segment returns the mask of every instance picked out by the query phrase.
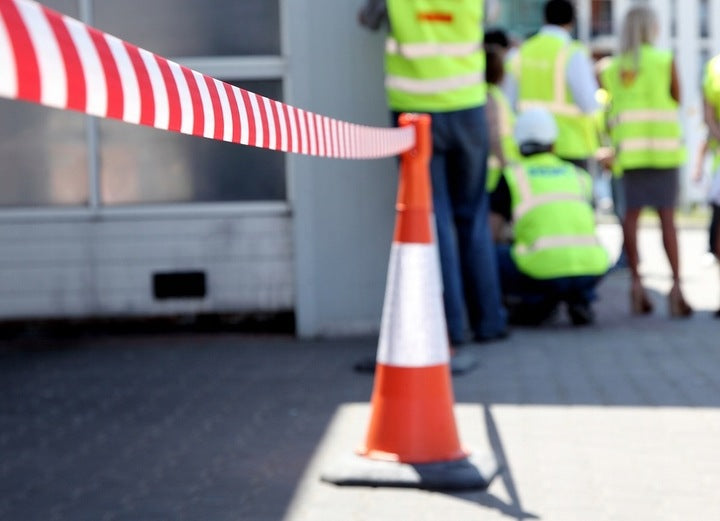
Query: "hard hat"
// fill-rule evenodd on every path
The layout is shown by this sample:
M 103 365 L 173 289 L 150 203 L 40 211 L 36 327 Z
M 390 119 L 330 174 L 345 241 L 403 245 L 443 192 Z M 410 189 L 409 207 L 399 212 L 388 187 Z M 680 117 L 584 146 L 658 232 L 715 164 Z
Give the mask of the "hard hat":
M 549 145 L 553 145 L 557 137 L 558 131 L 557 125 L 552 114 L 545 108 L 536 107 L 526 110 L 517 116 L 514 132 L 514 136 L 518 145 L 528 144 Z

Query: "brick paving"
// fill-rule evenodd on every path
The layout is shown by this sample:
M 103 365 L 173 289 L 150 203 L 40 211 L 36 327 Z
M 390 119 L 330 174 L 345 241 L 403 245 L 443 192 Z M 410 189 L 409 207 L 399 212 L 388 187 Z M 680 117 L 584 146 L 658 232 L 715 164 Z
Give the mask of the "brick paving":
M 352 363 L 374 352 L 376 339 L 300 341 L 284 336 L 192 331 L 145 334 L 26 334 L 0 339 L 0 521 L 223 520 L 275 521 L 437 519 L 472 520 L 528 519 L 590 521 L 720 519 L 720 339 L 720 322 L 710 316 L 720 303 L 718 268 L 707 261 L 704 230 L 682 231 L 683 273 L 688 298 L 698 311 L 690 320 L 669 320 L 664 298 L 671 282 L 656 228 L 646 228 L 641 232 L 642 264 L 657 310 L 651 317 L 629 317 L 627 274 L 614 272 L 601 285 L 596 326 L 574 330 L 564 316 L 544 329 L 516 329 L 508 341 L 467 348 L 481 360 L 478 369 L 453 379 L 461 441 L 476 453 L 493 453 L 506 467 L 486 492 L 445 493 L 397 489 L 338 487 L 319 481 L 322 470 L 353 450 L 364 435 L 373 376 L 352 372 Z M 618 228 L 605 225 L 602 238 L 617 252 Z

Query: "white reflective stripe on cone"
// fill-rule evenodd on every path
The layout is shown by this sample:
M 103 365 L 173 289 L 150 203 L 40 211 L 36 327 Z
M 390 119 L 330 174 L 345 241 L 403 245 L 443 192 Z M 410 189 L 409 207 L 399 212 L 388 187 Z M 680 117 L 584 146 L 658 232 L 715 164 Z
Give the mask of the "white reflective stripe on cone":
M 387 38 L 385 48 L 386 53 L 400 55 L 410 59 L 431 57 L 438 56 L 446 56 L 459 57 L 468 56 L 480 51 L 481 46 L 478 42 L 458 43 L 400 43 L 393 38 Z
M 484 83 L 484 79 L 480 73 L 471 73 L 473 74 L 452 77 L 428 80 L 419 80 L 392 75 L 388 75 L 385 80 L 385 87 L 418 94 L 430 94 L 452 90 Z
M 390 258 L 377 357 L 377 362 L 386 365 L 401 367 L 427 367 L 449 363 L 449 348 L 442 297 L 440 268 L 436 244 L 393 243 Z

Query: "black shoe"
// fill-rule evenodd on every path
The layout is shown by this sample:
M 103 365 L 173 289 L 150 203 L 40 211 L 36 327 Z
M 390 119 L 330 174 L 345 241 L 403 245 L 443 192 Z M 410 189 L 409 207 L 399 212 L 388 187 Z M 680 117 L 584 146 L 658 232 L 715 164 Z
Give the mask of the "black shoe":
M 714 317 L 716 318 L 719 318 L 720 320 L 720 309 L 719 309 L 714 313 Z
M 595 314 L 589 303 L 568 303 L 567 307 L 567 311 L 571 321 L 574 326 L 584 326 L 593 324 L 595 320 Z
M 482 336 L 478 335 L 474 336 L 474 343 L 487 343 L 492 342 L 499 341 L 509 338 L 510 334 L 509 330 L 505 329 L 497 333 L 489 336 Z
M 558 307 L 557 303 L 533 305 L 522 304 L 512 307 L 508 307 L 508 323 L 521 326 L 531 326 L 536 327 L 552 321 L 556 318 L 558 311 Z

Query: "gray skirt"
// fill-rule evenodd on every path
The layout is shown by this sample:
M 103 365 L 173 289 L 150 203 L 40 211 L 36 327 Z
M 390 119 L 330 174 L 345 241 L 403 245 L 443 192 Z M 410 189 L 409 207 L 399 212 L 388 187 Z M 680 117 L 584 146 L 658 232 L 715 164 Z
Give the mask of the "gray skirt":
M 623 184 L 627 209 L 639 209 L 644 207 L 659 208 L 673 208 L 677 204 L 679 188 L 679 168 L 673 168 L 663 169 L 649 168 L 625 170 L 623 174 Z

